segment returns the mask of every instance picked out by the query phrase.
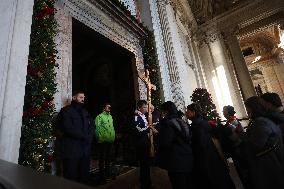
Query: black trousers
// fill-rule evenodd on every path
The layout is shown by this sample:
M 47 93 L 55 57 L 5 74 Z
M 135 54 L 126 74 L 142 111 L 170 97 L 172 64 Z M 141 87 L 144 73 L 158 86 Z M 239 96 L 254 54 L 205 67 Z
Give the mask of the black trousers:
M 193 189 L 194 187 L 192 178 L 192 174 L 191 173 L 183 172 L 168 172 L 168 175 L 170 179 L 172 186 L 173 189 Z
M 99 143 L 98 145 L 99 151 L 99 170 L 101 178 L 104 179 L 110 177 L 110 167 L 111 155 L 112 143 L 108 143 L 107 142 L 103 143 Z
M 152 188 L 151 179 L 150 170 L 151 162 L 151 158 L 149 156 L 149 148 L 145 146 L 146 147 L 141 147 L 137 149 L 137 153 L 140 167 L 140 183 L 141 189 L 150 189 Z
M 90 163 L 90 157 L 84 156 L 85 157 L 77 158 L 64 159 L 62 160 L 63 176 L 64 178 L 79 182 L 84 183 L 88 183 L 89 179 Z

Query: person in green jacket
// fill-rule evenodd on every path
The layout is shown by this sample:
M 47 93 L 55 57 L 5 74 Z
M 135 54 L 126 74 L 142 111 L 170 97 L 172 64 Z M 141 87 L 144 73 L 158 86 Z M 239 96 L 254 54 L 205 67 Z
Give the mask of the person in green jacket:
M 103 108 L 103 112 L 97 116 L 95 120 L 96 130 L 96 138 L 98 143 L 99 155 L 99 169 L 101 180 L 101 182 L 105 182 L 108 177 L 109 179 L 110 175 L 110 163 L 111 157 L 110 159 L 111 153 L 111 149 L 115 139 L 115 132 L 113 124 L 113 119 L 110 113 L 111 111 L 111 105 L 108 103 L 106 103 Z

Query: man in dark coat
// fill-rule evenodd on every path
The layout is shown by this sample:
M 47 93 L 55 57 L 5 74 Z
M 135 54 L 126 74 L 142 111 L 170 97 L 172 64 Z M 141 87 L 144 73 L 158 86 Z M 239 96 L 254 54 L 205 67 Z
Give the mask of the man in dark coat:
M 271 117 L 271 113 L 267 111 L 266 106 L 262 101 L 263 101 L 260 97 L 255 96 L 248 98 L 245 102 L 245 104 L 250 121 L 246 134 L 243 137 L 243 148 L 244 156 L 248 162 L 249 178 L 251 184 L 250 189 L 264 189 L 271 188 L 280 189 L 284 188 L 283 160 L 283 144 L 281 131 L 278 125 L 276 123 L 279 121 L 275 119 L 277 117 Z
M 93 127 L 91 117 L 87 111 L 83 108 L 85 96 L 83 92 L 79 91 L 78 92 L 74 92 L 71 104 L 61 109 L 61 110 L 58 116 L 57 131 L 58 135 L 57 138 L 57 142 L 59 153 L 59 157 L 62 161 L 63 172 L 63 176 L 68 179 L 84 183 L 88 181 L 89 172 L 90 168 L 90 158 L 91 146 L 93 135 Z
M 193 103 L 187 107 L 186 117 L 192 121 L 191 127 L 192 129 L 192 148 L 194 159 L 194 168 L 193 172 L 194 176 L 194 181 L 197 189 L 203 189 L 207 188 L 214 189 L 222 188 L 227 189 L 234 189 L 235 185 L 230 177 L 228 168 L 226 164 L 226 160 L 219 154 L 215 145 L 213 142 L 211 134 L 211 128 L 207 120 L 204 120 L 201 115 L 200 105 Z
M 270 93 L 268 92 L 264 94 L 260 97 L 264 100 L 265 100 L 270 107 L 270 108 L 275 110 L 277 112 L 284 114 L 284 107 L 280 98 L 278 94 L 276 93 Z
M 192 179 L 193 160 L 193 156 L 191 146 L 191 133 L 188 124 L 180 118 L 176 107 L 174 103 L 170 101 L 164 103 L 161 107 L 163 118 L 160 123 L 160 128 L 157 141 L 158 145 L 157 162 L 158 166 L 162 168 L 167 170 L 173 189 L 187 189 L 193 187 Z
M 145 115 L 147 111 L 148 105 L 147 107 L 147 102 L 144 100 L 139 100 L 137 103 L 137 109 L 135 113 L 135 126 L 134 130 L 136 141 L 137 158 L 138 158 L 140 165 L 140 181 L 141 189 L 150 189 L 151 187 L 150 167 L 151 163 L 149 155 L 150 150 L 149 133 L 149 128 L 147 119 Z

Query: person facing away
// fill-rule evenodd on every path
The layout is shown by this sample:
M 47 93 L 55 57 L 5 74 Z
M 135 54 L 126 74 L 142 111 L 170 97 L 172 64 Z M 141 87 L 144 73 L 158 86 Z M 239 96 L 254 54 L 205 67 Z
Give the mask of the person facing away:
M 180 118 L 176 105 L 172 101 L 167 101 L 161 105 L 162 116 L 163 118 L 161 119 L 159 133 L 157 139 L 158 150 L 157 157 L 157 165 L 163 169 L 167 170 L 173 189 L 188 189 L 193 187 L 192 173 L 193 167 L 193 156 L 191 146 L 191 132 L 188 124 Z
M 139 100 L 137 103 L 137 109 L 135 112 L 134 119 L 134 123 L 135 143 L 137 154 L 137 158 L 139 162 L 140 168 L 140 183 L 141 189 L 148 189 L 152 188 L 151 184 L 151 180 L 150 171 L 151 160 L 149 156 L 150 149 L 149 134 L 149 128 L 147 119 L 145 115 L 147 111 L 148 106 L 146 101 L 144 100 Z
M 235 115 L 236 113 L 233 106 L 228 105 L 223 107 L 223 114 L 224 116 L 227 120 L 225 124 L 219 127 L 219 139 L 226 158 L 232 158 L 234 165 L 241 180 L 245 188 L 249 188 L 247 186 L 248 181 L 247 178 L 247 166 L 245 161 L 240 155 L 240 148 L 241 142 L 242 144 L 241 138 L 244 133 L 244 130 L 241 124 Z
M 234 189 L 235 187 L 233 182 L 230 177 L 228 168 L 223 158 L 218 152 L 212 140 L 211 132 L 212 128 L 209 124 L 207 120 L 204 120 L 201 114 L 201 109 L 199 104 L 194 103 L 187 106 L 186 117 L 193 122 L 191 123 L 192 135 L 192 147 L 194 159 L 194 168 L 193 170 L 195 187 L 198 189 L 203 189 L 207 188 L 216 189 L 222 188 L 223 189 Z
M 274 120 L 275 123 L 280 127 L 282 134 L 282 139 L 284 142 L 284 108 L 282 104 L 281 100 L 278 94 L 276 93 L 270 93 L 268 92 L 264 94 L 260 97 L 264 100 L 266 109 L 268 110 L 268 117 L 269 117 Z
M 238 120 L 236 116 L 235 115 L 236 113 L 233 106 L 227 105 L 229 106 L 224 106 L 223 109 L 223 114 L 227 121 L 226 122 L 226 126 L 230 128 L 232 131 L 238 135 L 242 134 L 244 131 L 244 130 L 241 124 Z
M 277 189 L 284 188 L 283 163 L 283 143 L 281 133 L 279 126 L 275 124 L 274 119 L 270 117 L 269 113 L 266 108 L 262 98 L 254 96 L 246 100 L 245 104 L 249 118 L 251 119 L 245 135 L 243 139 L 246 154 L 244 154 L 248 163 L 249 176 L 250 186 L 251 189 L 262 189 L 273 188 Z
M 270 93 L 268 92 L 264 94 L 260 97 L 267 102 L 269 106 L 277 112 L 284 114 L 284 107 L 280 98 L 278 94 L 276 93 Z
M 71 104 L 61 109 L 58 115 L 57 131 L 59 134 L 56 140 L 59 150 L 59 156 L 62 161 L 63 177 L 72 180 L 84 183 L 87 183 L 89 178 L 90 164 L 91 147 L 93 136 L 93 129 L 92 120 L 90 114 L 85 110 L 84 106 L 84 101 L 85 97 L 84 92 L 80 91 L 74 91 Z
M 111 175 L 110 174 L 110 168 L 111 152 L 112 146 L 115 140 L 115 132 L 113 124 L 113 119 L 111 113 L 111 107 L 110 103 L 105 103 L 103 108 L 103 112 L 98 115 L 95 120 L 96 130 L 96 138 L 98 143 L 99 155 L 99 166 L 100 180 L 101 182 L 105 182 Z

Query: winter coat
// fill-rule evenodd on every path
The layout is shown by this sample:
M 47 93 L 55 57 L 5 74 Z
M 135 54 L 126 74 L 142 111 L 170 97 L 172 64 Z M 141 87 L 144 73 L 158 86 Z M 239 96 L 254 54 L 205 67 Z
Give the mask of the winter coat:
M 257 117 L 251 121 L 246 133 L 244 140 L 244 145 L 246 149 L 246 155 L 248 163 L 249 175 L 250 184 L 252 189 L 266 189 L 271 188 L 276 189 L 280 189 L 284 188 L 283 158 L 283 145 L 281 131 L 280 129 L 274 122 L 267 118 L 261 117 Z
M 134 123 L 134 129 L 133 127 L 135 138 L 135 144 L 138 151 L 139 149 L 140 148 L 148 148 L 150 147 L 149 138 L 148 136 L 149 132 L 148 122 L 146 116 L 142 113 L 138 111 L 135 112 Z
M 98 142 L 98 143 L 102 143 L 106 142 L 113 143 L 115 139 L 115 132 L 113 124 L 113 119 L 110 113 L 106 112 L 103 112 L 97 116 L 95 120 L 96 130 L 96 138 Z
M 70 159 L 75 158 L 80 158 L 84 156 L 90 156 L 92 139 L 93 139 L 93 126 L 91 117 L 87 111 L 83 107 L 83 105 L 75 102 L 70 103 L 72 104 L 61 109 L 60 113 L 58 115 L 57 132 L 59 135 L 56 140 L 56 144 L 60 158 L 64 159 L 66 158 Z
M 235 188 L 235 187 L 230 177 L 228 169 L 224 161 L 219 154 L 212 140 L 211 132 L 211 128 L 207 121 L 200 117 L 196 117 L 192 122 L 192 146 L 194 158 L 194 171 L 193 173 L 195 177 L 194 179 L 196 188 L 201 189 L 207 188 L 214 189 L 220 189 L 218 188 L 227 189 L 231 189 Z
M 159 133 L 157 137 L 157 147 L 158 145 L 157 162 L 158 166 L 170 172 L 180 172 L 178 173 L 187 172 L 192 172 L 193 166 L 193 156 L 191 146 L 191 132 L 189 128 L 189 125 L 179 118 L 168 118 L 161 119 Z

